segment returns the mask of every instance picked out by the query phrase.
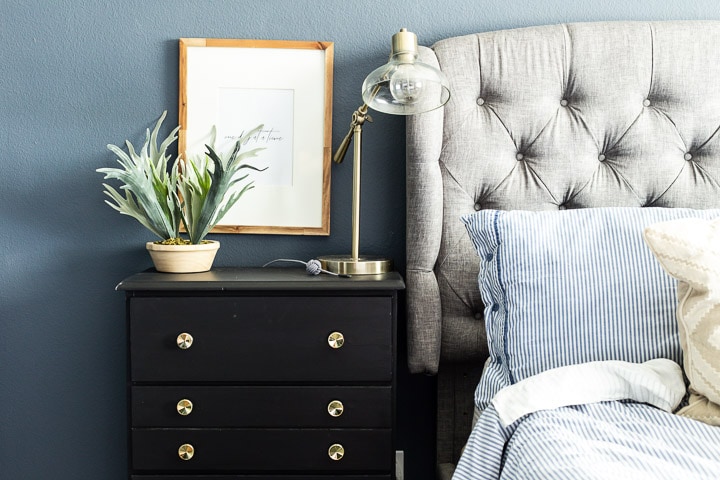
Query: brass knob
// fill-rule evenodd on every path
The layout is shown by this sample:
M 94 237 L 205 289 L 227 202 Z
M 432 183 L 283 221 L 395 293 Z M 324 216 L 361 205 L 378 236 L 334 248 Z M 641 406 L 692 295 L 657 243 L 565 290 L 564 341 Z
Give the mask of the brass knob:
M 189 415 L 192 411 L 193 407 L 193 402 L 188 399 L 182 399 L 177 402 L 176 407 L 177 411 L 180 415 L 185 416 Z
M 330 416 L 334 417 L 338 417 L 342 415 L 344 410 L 344 406 L 342 402 L 338 400 L 333 400 L 327 405 L 327 410 Z
M 188 333 L 182 333 L 178 335 L 176 341 L 177 345 L 180 349 L 187 350 L 192 346 L 193 342 L 193 336 Z
M 338 332 L 332 332 L 328 338 L 328 343 L 331 348 L 336 349 L 341 348 L 344 344 L 344 337 L 342 333 Z
M 181 459 L 185 461 L 191 460 L 194 455 L 194 447 L 190 444 L 182 444 L 178 449 L 178 454 Z
M 337 461 L 341 460 L 343 458 L 344 454 L 344 447 L 340 444 L 334 444 L 329 447 L 328 451 L 328 455 L 332 460 Z

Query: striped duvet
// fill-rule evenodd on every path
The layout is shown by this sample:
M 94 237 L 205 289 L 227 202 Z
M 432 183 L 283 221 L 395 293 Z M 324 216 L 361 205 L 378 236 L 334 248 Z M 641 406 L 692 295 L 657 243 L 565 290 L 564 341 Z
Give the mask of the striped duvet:
M 720 476 L 720 428 L 675 415 L 645 404 L 626 401 L 611 401 L 539 411 L 526 416 L 504 428 L 492 404 L 483 412 L 471 435 L 452 480 L 529 479 L 590 480 L 681 480 L 700 479 L 717 480 Z

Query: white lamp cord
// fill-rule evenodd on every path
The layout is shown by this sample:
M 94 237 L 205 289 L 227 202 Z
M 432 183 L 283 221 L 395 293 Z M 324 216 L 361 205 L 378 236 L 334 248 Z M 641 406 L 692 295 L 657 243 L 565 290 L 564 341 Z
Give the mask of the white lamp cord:
M 316 259 L 312 259 L 306 262 L 300 260 L 292 259 L 275 259 L 263 265 L 264 268 L 271 264 L 277 262 L 291 262 L 303 264 L 306 266 L 306 272 L 311 275 L 317 275 L 321 273 L 324 273 L 344 278 L 351 278 L 351 275 L 347 274 L 341 274 L 328 271 L 321 268 L 320 262 Z

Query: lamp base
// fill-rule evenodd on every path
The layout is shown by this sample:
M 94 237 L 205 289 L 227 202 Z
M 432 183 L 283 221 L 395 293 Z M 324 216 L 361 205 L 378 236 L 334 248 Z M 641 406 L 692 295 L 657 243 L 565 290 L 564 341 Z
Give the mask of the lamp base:
M 393 267 L 392 260 L 380 257 L 366 256 L 361 256 L 354 258 L 349 255 L 331 255 L 327 256 L 318 257 L 322 268 L 334 273 L 352 275 L 367 275 L 387 273 L 392 271 Z

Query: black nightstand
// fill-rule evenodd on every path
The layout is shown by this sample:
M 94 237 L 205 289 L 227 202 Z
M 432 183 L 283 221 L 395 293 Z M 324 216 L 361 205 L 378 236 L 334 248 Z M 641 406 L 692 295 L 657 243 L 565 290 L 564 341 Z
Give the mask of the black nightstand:
M 396 324 L 398 291 L 405 287 L 398 273 L 342 278 L 326 275 L 308 276 L 302 268 L 225 268 L 197 274 L 167 274 L 148 271 L 129 277 L 117 286 L 127 294 L 129 361 L 127 385 L 129 402 L 129 467 L 131 479 L 221 480 L 282 478 L 289 480 L 335 478 L 348 479 L 394 479 L 395 439 Z

